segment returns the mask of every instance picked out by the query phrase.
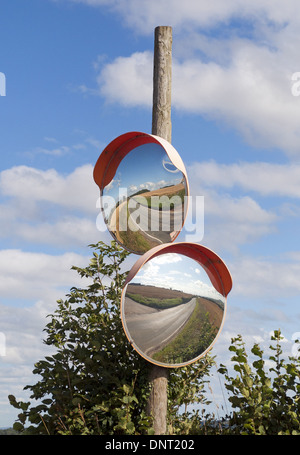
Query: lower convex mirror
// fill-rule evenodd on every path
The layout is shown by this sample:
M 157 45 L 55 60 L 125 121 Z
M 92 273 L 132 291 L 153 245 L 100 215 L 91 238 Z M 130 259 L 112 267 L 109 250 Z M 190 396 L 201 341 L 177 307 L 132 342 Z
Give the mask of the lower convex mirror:
M 231 277 L 225 265 L 214 253 L 199 245 L 195 248 L 193 244 L 180 243 L 173 245 L 155 248 L 141 257 L 128 275 L 122 294 L 121 305 L 121 313 L 124 330 L 130 342 L 139 354 L 149 361 L 158 365 L 169 367 L 179 367 L 193 362 L 204 356 L 214 343 L 220 331 L 224 321 L 227 294 L 231 288 Z

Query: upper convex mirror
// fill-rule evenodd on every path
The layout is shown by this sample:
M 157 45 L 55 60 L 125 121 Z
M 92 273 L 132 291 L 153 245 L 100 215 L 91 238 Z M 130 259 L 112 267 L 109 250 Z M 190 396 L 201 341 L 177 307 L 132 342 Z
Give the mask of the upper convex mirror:
M 219 263 L 222 267 L 224 283 L 220 280 L 220 275 L 212 260 L 207 256 L 199 254 L 199 261 L 185 254 L 174 252 L 168 252 L 153 257 L 146 261 L 141 267 L 137 267 L 135 271 L 127 281 L 122 293 L 121 304 L 121 314 L 124 330 L 129 341 L 142 357 L 155 364 L 167 367 L 181 367 L 196 361 L 207 353 L 214 343 L 223 325 L 226 305 L 226 294 L 231 284 L 229 273 L 223 263 Z
M 182 229 L 187 211 L 188 184 L 184 165 L 176 150 L 166 141 L 158 137 L 141 133 L 127 133 L 111 143 L 100 156 L 94 171 L 94 177 L 101 190 L 100 195 L 101 207 L 105 222 L 112 236 L 125 248 L 129 251 L 138 254 L 142 254 L 158 245 L 173 242 Z

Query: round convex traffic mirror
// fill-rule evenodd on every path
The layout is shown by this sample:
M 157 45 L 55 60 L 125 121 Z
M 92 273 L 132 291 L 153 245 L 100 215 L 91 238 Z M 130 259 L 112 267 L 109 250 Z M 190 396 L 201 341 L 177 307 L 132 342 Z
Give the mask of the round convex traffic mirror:
M 155 246 L 173 242 L 180 232 L 183 226 L 187 211 L 188 182 L 184 165 L 178 153 L 171 144 L 159 137 L 142 133 L 133 132 L 124 134 L 111 142 L 101 154 L 94 168 L 94 178 L 100 189 L 100 204 L 106 225 L 112 235 L 124 248 L 133 253 L 141 255 Z
M 122 293 L 121 304 L 121 315 L 124 330 L 128 339 L 137 352 L 143 357 L 152 363 L 166 367 L 181 367 L 196 361 L 206 354 L 211 348 L 218 336 L 223 325 L 226 309 L 226 298 L 232 286 L 230 273 L 225 265 L 217 255 L 210 250 L 199 245 L 184 243 L 179 243 L 155 248 L 140 258 L 129 273 Z

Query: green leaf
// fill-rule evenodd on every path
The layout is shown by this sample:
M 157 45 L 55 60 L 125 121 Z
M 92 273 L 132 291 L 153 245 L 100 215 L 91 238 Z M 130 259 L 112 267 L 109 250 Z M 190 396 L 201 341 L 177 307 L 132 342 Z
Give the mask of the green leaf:
M 270 388 L 271 386 L 271 378 L 266 378 L 264 382 L 264 385 Z
M 250 394 L 249 395 L 249 390 L 244 387 L 241 389 L 241 393 L 242 393 L 244 397 L 248 398 Z
M 123 389 L 126 394 L 129 394 L 130 392 L 130 388 L 127 384 L 123 384 Z
M 250 388 L 253 386 L 253 379 L 249 377 L 245 377 L 245 381 L 247 386 Z
M 24 429 L 24 425 L 22 423 L 16 422 L 13 425 L 13 429 L 18 432 L 22 432 Z

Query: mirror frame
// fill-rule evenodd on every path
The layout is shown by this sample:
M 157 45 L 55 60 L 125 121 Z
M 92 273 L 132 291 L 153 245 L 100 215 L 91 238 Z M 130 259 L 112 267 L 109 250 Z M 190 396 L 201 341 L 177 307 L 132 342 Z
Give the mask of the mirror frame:
M 134 149 L 142 145 L 152 143 L 158 144 L 162 147 L 172 163 L 184 176 L 186 184 L 186 196 L 189 196 L 190 192 L 186 169 L 184 164 L 178 152 L 169 142 L 162 138 L 157 136 L 145 133 L 132 131 L 121 135 L 116 138 L 109 144 L 106 147 L 100 155 L 94 167 L 93 173 L 93 177 L 100 190 L 100 203 L 101 211 L 103 211 L 102 202 L 103 189 L 112 181 L 122 160 L 128 154 Z M 141 256 L 143 253 L 133 251 L 129 249 L 123 244 L 116 239 L 121 246 L 128 251 Z M 188 197 L 182 225 L 183 228 L 188 211 Z M 180 229 L 174 236 L 171 241 L 172 244 L 181 231 Z M 109 229 L 107 230 L 111 233 Z
M 226 313 L 227 303 L 227 296 L 232 288 L 232 277 L 227 267 L 220 257 L 213 251 L 199 244 L 183 242 L 159 245 L 146 252 L 138 259 L 129 272 L 125 280 L 121 296 L 120 309 L 122 323 L 124 331 L 128 340 L 134 349 L 144 358 L 148 361 L 156 365 L 164 367 L 173 368 L 182 367 L 188 365 L 197 361 L 204 356 L 205 356 L 215 343 L 223 327 Z M 171 364 L 157 362 L 143 353 L 131 338 L 127 328 L 125 317 L 125 310 L 124 305 L 127 286 L 147 262 L 156 257 L 168 253 L 176 253 L 184 255 L 195 260 L 205 270 L 211 281 L 215 289 L 224 296 L 225 300 L 223 319 L 217 334 L 214 340 L 208 348 L 201 354 L 195 358 L 183 363 Z

